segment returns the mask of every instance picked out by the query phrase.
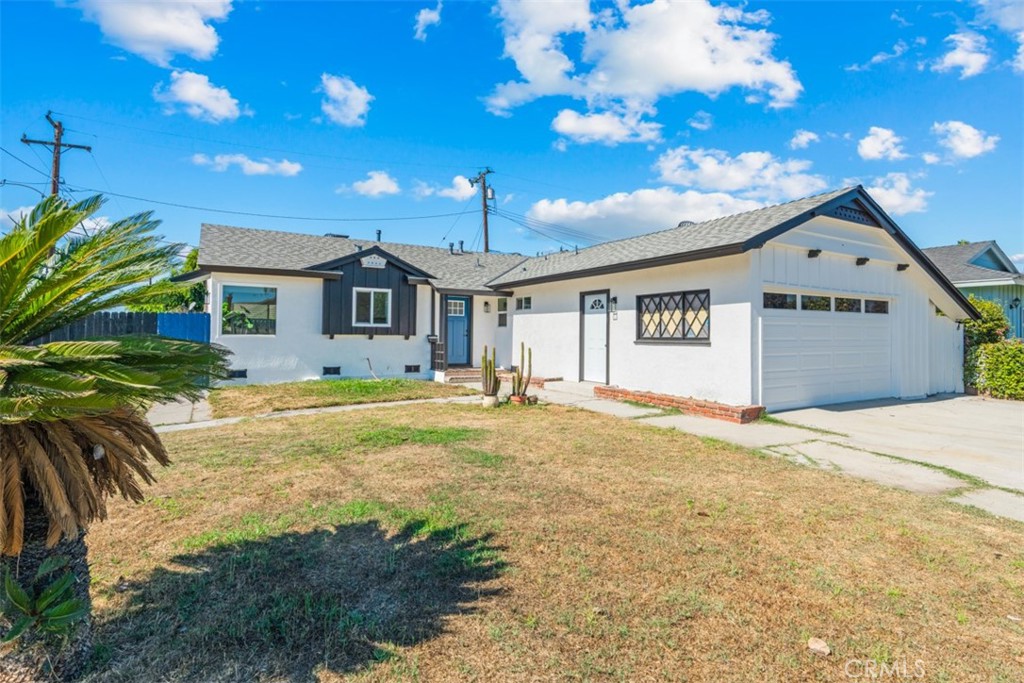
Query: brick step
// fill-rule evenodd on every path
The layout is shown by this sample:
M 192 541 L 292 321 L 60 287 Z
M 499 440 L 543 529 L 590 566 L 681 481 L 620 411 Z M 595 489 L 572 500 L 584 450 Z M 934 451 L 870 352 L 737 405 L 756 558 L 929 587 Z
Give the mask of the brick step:
M 445 383 L 477 383 L 481 382 L 482 378 L 481 370 L 479 368 L 447 370 L 445 373 Z

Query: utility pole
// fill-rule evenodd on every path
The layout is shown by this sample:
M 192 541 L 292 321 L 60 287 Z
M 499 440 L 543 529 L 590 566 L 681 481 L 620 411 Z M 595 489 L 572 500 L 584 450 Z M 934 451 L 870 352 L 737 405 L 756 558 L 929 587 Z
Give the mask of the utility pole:
M 63 149 L 82 149 L 91 152 L 91 146 L 66 143 L 62 142 L 64 129 L 62 122 L 54 120 L 51 116 L 52 112 L 48 112 L 45 117 L 54 129 L 54 138 L 52 142 L 48 141 L 29 139 L 23 134 L 21 141 L 27 145 L 37 144 L 53 148 L 53 157 L 51 175 L 51 195 L 55 196 L 59 193 L 60 173 L 60 160 Z
M 476 178 L 469 179 L 470 185 L 475 186 L 478 182 L 481 186 L 482 215 L 483 225 L 482 233 L 483 241 L 483 253 L 489 252 L 488 210 L 488 188 L 486 178 L 487 175 L 494 172 L 488 167 L 481 171 Z

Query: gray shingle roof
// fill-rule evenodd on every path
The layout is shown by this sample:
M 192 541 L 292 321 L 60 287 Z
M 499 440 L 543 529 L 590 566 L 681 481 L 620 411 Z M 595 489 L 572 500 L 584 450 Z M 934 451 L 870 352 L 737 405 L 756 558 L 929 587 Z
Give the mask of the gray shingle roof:
M 199 249 L 199 264 L 201 268 L 215 270 L 218 266 L 276 270 L 302 270 L 376 246 L 433 276 L 431 282 L 438 288 L 490 292 L 485 283 L 524 260 L 523 255 L 494 253 L 450 253 L 448 249 L 415 245 L 381 242 L 209 224 L 202 224 Z
M 562 276 L 615 266 L 741 244 L 785 222 L 855 189 L 850 187 L 778 205 L 620 240 L 598 244 L 578 251 L 561 252 L 528 259 L 489 283 L 496 287 L 506 287 L 515 283 Z
M 992 280 L 1021 279 L 1020 274 L 993 269 L 973 264 L 970 262 L 986 250 L 996 245 L 995 241 L 986 241 L 937 247 L 922 249 L 923 253 L 939 268 L 948 279 L 954 283 L 973 282 Z

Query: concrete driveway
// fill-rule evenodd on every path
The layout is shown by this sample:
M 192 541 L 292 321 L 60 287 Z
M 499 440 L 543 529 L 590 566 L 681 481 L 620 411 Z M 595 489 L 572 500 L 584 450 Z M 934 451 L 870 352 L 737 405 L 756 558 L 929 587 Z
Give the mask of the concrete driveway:
M 1024 402 L 993 399 L 976 396 L 941 395 L 918 401 L 868 401 L 780 412 L 774 416 L 789 423 L 845 434 L 849 444 L 863 451 L 886 454 L 948 468 L 974 476 L 992 485 L 1024 491 Z
M 768 419 L 744 425 L 593 397 L 592 384 L 551 381 L 538 393 L 543 401 L 569 405 L 664 428 L 670 428 L 730 442 L 803 465 L 815 467 L 977 507 L 997 515 L 1024 521 L 1024 403 L 957 395 L 938 396 L 916 401 L 871 401 L 781 412 Z

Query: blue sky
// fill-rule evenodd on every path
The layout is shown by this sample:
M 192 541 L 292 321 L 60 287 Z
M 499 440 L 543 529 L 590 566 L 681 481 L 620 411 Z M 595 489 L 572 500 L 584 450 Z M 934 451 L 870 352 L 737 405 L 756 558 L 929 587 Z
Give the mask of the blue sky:
M 48 191 L 49 152 L 20 143 L 21 136 L 49 139 L 48 109 L 67 126 L 66 141 L 93 146 L 93 152 L 69 151 L 63 157 L 62 180 L 66 196 L 111 193 L 102 214 L 114 218 L 152 208 L 170 239 L 195 245 L 202 222 L 369 237 L 382 228 L 385 240 L 441 245 L 454 240 L 480 246 L 480 196 L 464 180 L 488 165 L 496 195 L 491 223 L 491 248 L 529 253 L 650 231 L 787 200 L 852 183 L 863 183 L 921 247 L 992 238 L 1024 262 L 1024 8 L 1018 1 L 906 2 L 610 2 L 232 2 L 81 2 L 4 2 L 0 7 L 1 171 L 8 184 L 0 188 L 4 221 Z

